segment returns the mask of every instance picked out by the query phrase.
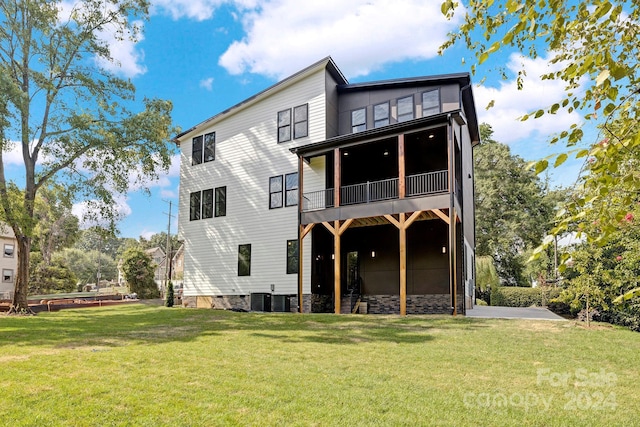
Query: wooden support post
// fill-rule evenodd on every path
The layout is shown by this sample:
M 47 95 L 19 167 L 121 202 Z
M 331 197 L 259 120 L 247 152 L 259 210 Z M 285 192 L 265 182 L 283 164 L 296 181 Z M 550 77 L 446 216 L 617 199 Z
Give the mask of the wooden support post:
M 340 314 L 341 310 L 341 254 L 341 247 L 340 243 L 341 237 L 339 232 L 340 228 L 340 223 L 338 219 L 334 223 L 334 293 L 334 310 L 335 314 Z
M 334 207 L 340 207 L 341 180 L 341 166 L 340 149 L 335 147 L 334 152 Z
M 399 184 L 398 193 L 399 200 L 405 198 L 406 190 L 405 162 L 405 141 L 404 134 L 400 134 L 398 137 L 398 172 L 399 170 L 398 179 L 398 186 Z
M 308 231 L 305 231 L 305 227 L 301 224 L 303 208 L 303 160 L 300 155 L 298 158 L 298 215 L 299 227 L 298 250 L 298 312 L 303 314 L 303 239 Z M 310 227 L 314 227 L 312 223 Z
M 399 217 L 400 219 L 400 226 L 399 230 L 400 236 L 400 316 L 406 316 L 406 277 L 407 279 L 406 270 L 406 236 L 405 217 L 405 213 L 400 213 Z

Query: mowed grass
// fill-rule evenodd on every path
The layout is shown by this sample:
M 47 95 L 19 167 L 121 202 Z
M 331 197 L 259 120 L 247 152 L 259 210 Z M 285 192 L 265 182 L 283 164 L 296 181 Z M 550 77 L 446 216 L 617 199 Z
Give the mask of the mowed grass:
M 431 425 L 494 426 L 563 426 L 640 425 L 640 334 L 600 323 L 589 329 L 573 322 L 490 320 L 443 316 L 352 316 L 242 313 L 148 306 L 137 304 L 46 313 L 27 318 L 0 316 L 0 424 L 16 426 L 76 426 L 111 425 L 149 426 L 282 425 L 321 426 Z

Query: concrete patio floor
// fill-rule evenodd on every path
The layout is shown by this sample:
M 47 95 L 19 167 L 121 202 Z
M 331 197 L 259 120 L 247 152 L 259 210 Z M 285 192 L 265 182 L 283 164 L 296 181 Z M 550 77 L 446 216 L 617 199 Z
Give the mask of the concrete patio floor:
M 466 316 L 474 318 L 491 318 L 514 319 L 548 320 L 565 321 L 566 319 L 554 313 L 543 307 L 510 307 L 488 306 L 474 306 L 474 308 L 466 311 Z

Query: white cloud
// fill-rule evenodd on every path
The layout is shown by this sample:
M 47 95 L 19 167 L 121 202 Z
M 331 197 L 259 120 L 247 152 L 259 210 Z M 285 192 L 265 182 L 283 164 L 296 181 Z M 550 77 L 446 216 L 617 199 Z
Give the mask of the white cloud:
M 183 18 L 192 19 L 199 21 L 206 20 L 212 18 L 217 8 L 225 4 L 233 4 L 240 10 L 256 8 L 260 0 L 152 0 L 153 6 L 152 13 L 156 13 L 159 11 L 163 11 L 169 14 L 175 20 Z
M 519 117 L 539 109 L 546 109 L 566 95 L 564 82 L 557 80 L 542 80 L 540 76 L 558 69 L 559 65 L 551 65 L 546 58 L 528 59 L 512 53 L 506 68 L 516 75 L 519 69 L 524 68 L 527 74 L 523 78 L 523 90 L 518 90 L 516 79 L 501 82 L 498 88 L 484 85 L 473 88 L 479 120 L 490 124 L 494 130 L 494 139 L 507 144 L 527 138 L 536 138 L 547 139 L 548 136 L 566 129 L 573 123 L 582 123 L 582 118 L 577 112 L 569 113 L 561 109 L 555 115 L 546 114 L 539 118 L 520 121 Z M 486 108 L 492 100 L 496 104 L 488 110 Z
M 213 77 L 209 77 L 200 81 L 199 85 L 200 87 L 205 89 L 208 91 L 212 91 L 214 78 Z
M 241 9 L 238 14 L 247 35 L 240 41 L 235 41 L 220 58 L 219 64 L 232 74 L 248 72 L 281 78 L 291 74 L 325 56 L 333 56 L 347 76 L 365 75 L 387 63 L 408 60 L 422 60 L 435 57 L 439 46 L 446 40 L 447 33 L 457 27 L 460 17 L 465 13 L 457 13 L 455 20 L 447 21 L 440 11 L 440 2 L 417 0 L 328 0 L 320 2 L 305 2 L 303 7 L 299 0 L 273 0 L 261 2 L 259 6 L 252 9 Z
M 100 213 L 102 208 L 106 207 L 99 200 L 90 200 L 76 203 L 72 206 L 72 214 L 79 218 L 81 228 L 87 228 L 98 225 L 106 226 L 107 222 Z M 121 195 L 117 195 L 114 199 L 114 205 L 109 207 L 108 208 L 114 211 L 117 218 L 121 219 L 132 214 L 132 210 L 128 203 L 128 197 Z
M 147 240 L 151 238 L 154 235 L 159 233 L 155 231 L 150 231 L 146 229 L 145 229 L 140 233 L 140 237 L 141 237 Z

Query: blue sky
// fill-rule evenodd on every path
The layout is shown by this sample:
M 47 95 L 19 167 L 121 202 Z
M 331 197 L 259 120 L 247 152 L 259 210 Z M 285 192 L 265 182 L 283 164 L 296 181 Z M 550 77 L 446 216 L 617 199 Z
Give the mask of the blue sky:
M 173 101 L 175 124 L 186 129 L 258 92 L 280 80 L 328 55 L 332 56 L 350 82 L 355 82 L 465 71 L 470 71 L 473 58 L 463 47 L 454 47 L 441 56 L 436 55 L 438 48 L 458 22 L 447 22 L 440 14 L 440 1 L 408 0 L 330 0 L 317 1 L 281 0 L 153 0 L 150 19 L 144 22 L 144 38 L 136 43 L 113 41 L 112 49 L 120 63 L 115 72 L 132 80 L 136 87 L 138 97 L 158 97 Z M 550 69 L 545 59 L 523 60 L 512 52 L 499 52 L 476 71 L 473 81 L 483 85 L 474 87 L 479 120 L 493 125 L 496 140 L 509 144 L 513 152 L 528 160 L 538 159 L 560 150 L 547 144 L 549 135 L 567 128 L 570 123 L 581 121 L 579 115 L 560 114 L 522 123 L 515 119 L 529 111 L 547 107 L 563 93 L 562 84 L 539 80 L 538 76 Z M 177 150 L 171 170 L 149 185 L 151 197 L 134 190 L 118 201 L 124 218 L 119 225 L 122 236 L 131 237 L 147 236 L 167 229 L 168 200 L 173 202 L 173 215 L 177 212 L 179 178 Z M 568 161 L 563 168 L 553 173 L 552 182 L 567 185 L 575 181 L 580 164 Z M 503 65 L 512 70 L 524 65 L 527 72 L 524 91 L 516 90 L 515 73 L 503 81 L 494 70 Z M 495 100 L 495 107 L 487 111 L 485 107 L 490 100 Z M 172 218 L 172 233 L 176 232 L 177 218 Z M 82 203 L 77 203 L 76 212 L 82 212 Z

